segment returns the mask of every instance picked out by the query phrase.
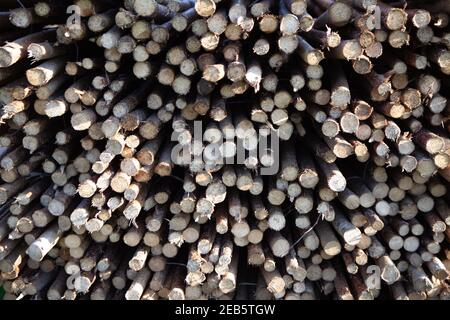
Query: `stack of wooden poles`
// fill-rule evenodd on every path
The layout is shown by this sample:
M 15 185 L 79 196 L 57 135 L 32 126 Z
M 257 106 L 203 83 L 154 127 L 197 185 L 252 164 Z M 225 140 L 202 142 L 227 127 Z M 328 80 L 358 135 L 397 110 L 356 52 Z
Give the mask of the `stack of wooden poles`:
M 417 300 L 450 298 L 450 120 L 450 0 L 96 0 L 0 0 L 0 280 L 6 292 L 4 299 L 96 300 L 265 299 L 307 300 L 312 299 L 366 300 L 381 299 Z

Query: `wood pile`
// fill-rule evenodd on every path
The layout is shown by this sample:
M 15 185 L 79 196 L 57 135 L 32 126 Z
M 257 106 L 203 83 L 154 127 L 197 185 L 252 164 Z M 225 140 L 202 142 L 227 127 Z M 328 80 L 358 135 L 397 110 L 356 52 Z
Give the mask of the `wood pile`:
M 93 300 L 270 299 L 303 300 L 316 299 L 363 300 L 384 299 L 412 300 L 450 299 L 450 137 L 450 51 L 450 0 L 85 0 L 1 0 L 0 13 L 0 277 L 7 299 Z

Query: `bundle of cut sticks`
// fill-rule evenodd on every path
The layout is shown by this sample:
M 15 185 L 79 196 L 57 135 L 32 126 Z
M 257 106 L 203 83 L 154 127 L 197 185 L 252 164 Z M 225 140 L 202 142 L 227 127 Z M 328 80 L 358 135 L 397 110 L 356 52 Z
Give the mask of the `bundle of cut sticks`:
M 450 0 L 73 0 L 0 0 L 0 282 L 6 292 L 4 299 L 96 300 L 265 299 L 307 300 L 314 299 L 362 300 L 385 299 L 412 300 L 450 299 L 450 103 Z

